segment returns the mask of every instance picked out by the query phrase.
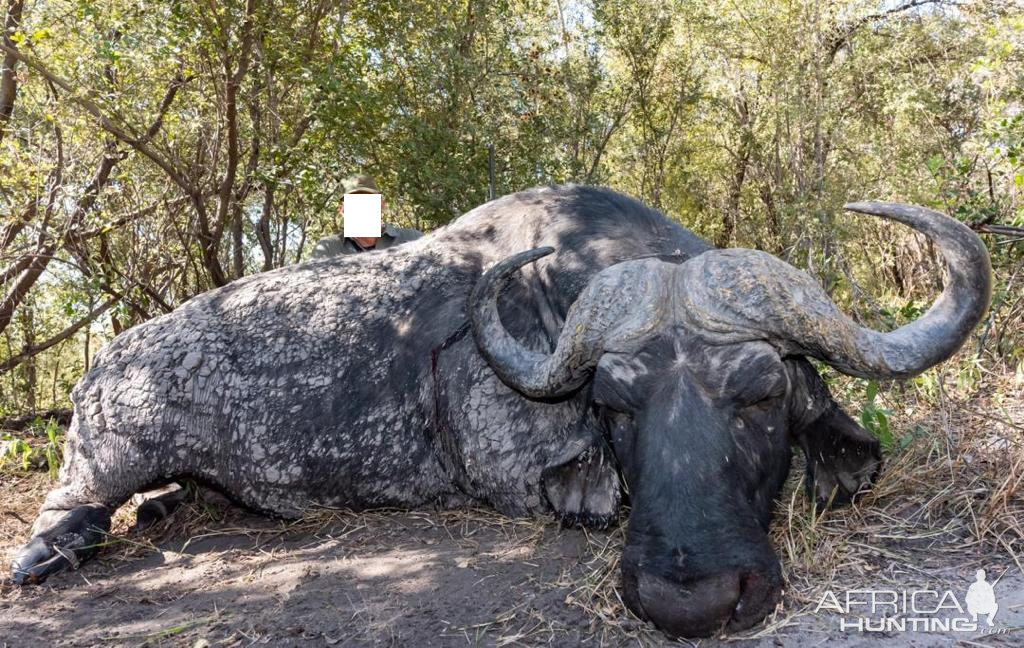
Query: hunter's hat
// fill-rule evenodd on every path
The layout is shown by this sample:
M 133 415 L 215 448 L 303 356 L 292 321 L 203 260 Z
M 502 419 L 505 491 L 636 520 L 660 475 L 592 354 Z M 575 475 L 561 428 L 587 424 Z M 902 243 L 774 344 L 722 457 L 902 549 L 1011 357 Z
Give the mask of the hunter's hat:
M 381 193 L 373 177 L 366 175 L 354 175 L 344 180 L 342 184 L 345 194 L 366 193 L 378 194 Z

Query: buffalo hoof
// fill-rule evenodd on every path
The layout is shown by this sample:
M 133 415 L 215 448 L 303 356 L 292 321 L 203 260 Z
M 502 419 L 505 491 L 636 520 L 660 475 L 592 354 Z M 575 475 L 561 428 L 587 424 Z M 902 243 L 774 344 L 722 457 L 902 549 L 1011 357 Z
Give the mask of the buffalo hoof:
M 152 491 L 146 494 L 136 495 L 140 499 L 136 514 L 135 532 L 142 532 L 167 517 L 177 509 L 186 499 L 188 492 L 185 488 L 175 483 L 157 491 Z
M 94 555 L 103 542 L 110 527 L 110 514 L 108 508 L 98 505 L 86 505 L 77 507 L 67 512 L 54 527 L 37 535 L 16 554 L 11 567 L 12 580 L 16 585 L 39 584 L 51 575 L 69 568 L 77 569 L 80 564 Z

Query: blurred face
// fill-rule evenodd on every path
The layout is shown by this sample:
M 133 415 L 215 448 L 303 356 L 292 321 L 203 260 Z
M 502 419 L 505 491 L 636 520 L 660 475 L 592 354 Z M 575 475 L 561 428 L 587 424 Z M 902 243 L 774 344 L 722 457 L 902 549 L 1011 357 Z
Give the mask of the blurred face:
M 379 236 L 373 237 L 362 236 L 358 237 L 349 237 L 358 243 L 362 247 L 374 247 L 380 238 Z M 338 212 L 341 216 L 343 221 L 345 216 L 344 199 L 339 203 Z M 385 212 L 385 202 L 382 196 L 381 201 L 381 211 L 382 219 Z

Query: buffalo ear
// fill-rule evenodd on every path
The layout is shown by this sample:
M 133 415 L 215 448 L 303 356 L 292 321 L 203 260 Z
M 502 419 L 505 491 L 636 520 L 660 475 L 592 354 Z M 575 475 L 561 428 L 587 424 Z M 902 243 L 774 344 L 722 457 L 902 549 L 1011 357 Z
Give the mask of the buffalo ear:
M 857 496 L 870 488 L 880 471 L 882 463 L 881 447 L 878 439 L 858 424 L 837 405 L 833 403 L 832 407 L 799 433 L 798 441 L 806 457 L 806 470 L 805 485 L 808 495 L 821 510 L 850 503 Z
M 564 525 L 579 526 L 602 529 L 607 528 L 617 521 L 621 494 L 618 472 L 611 452 L 603 442 L 596 442 L 567 462 L 546 468 L 542 474 L 542 482 L 549 502 Z
M 820 508 L 846 504 L 872 484 L 879 473 L 882 464 L 881 445 L 877 438 L 858 424 L 836 403 L 824 381 L 811 363 L 802 358 L 789 358 L 786 362 L 790 377 L 789 410 L 790 434 L 793 442 L 801 447 L 806 458 L 806 473 L 805 485 L 809 496 Z

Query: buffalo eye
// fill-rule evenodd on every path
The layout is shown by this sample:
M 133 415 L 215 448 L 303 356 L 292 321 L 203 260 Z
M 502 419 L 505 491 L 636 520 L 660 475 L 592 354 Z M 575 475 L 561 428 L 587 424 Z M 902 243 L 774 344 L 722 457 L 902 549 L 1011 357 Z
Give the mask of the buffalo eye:
M 740 408 L 757 407 L 765 409 L 775 404 L 777 400 L 785 396 L 789 388 L 789 380 L 784 363 L 774 349 L 763 343 L 751 343 L 732 350 L 734 354 L 727 362 L 723 362 L 718 366 L 728 368 L 721 375 L 718 391 L 719 397 Z
M 753 376 L 736 395 L 735 400 L 740 407 L 767 410 L 777 405 L 780 399 L 786 395 L 788 382 L 784 373 L 772 372 Z
M 592 396 L 591 401 L 597 413 L 602 416 L 608 416 L 614 414 L 618 414 L 629 415 L 633 409 L 627 400 L 620 397 L 619 393 L 613 392 L 607 392 L 603 394 L 595 392 Z
M 779 399 L 782 395 L 771 395 L 773 396 L 768 396 L 752 403 L 746 405 L 743 407 L 750 409 L 750 408 L 762 411 L 767 411 L 777 406 Z
M 638 393 L 643 391 L 642 383 L 647 374 L 646 368 L 634 357 L 618 354 L 606 353 L 600 361 L 594 377 L 591 400 L 598 407 L 617 412 L 626 413 L 635 411 L 639 404 Z

